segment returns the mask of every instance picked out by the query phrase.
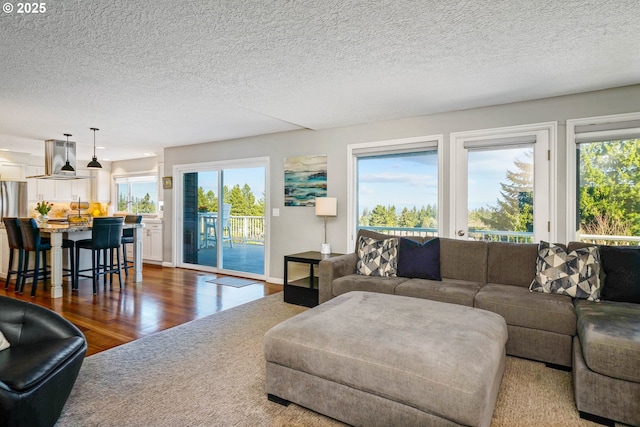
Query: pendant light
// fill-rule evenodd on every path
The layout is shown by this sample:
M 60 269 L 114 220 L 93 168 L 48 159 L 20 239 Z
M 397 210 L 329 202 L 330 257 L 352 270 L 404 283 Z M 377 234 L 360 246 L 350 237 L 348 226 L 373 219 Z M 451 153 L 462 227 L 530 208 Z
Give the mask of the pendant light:
M 97 161 L 97 158 L 95 152 L 96 147 L 95 140 L 95 132 L 99 130 L 100 129 L 94 128 L 90 128 L 94 133 L 94 143 L 93 147 L 94 151 L 93 157 L 91 161 L 87 166 L 87 168 L 94 169 L 102 168 L 101 164 Z
M 69 134 L 65 134 L 63 135 L 67 137 L 67 141 L 65 146 L 66 148 L 66 161 L 65 165 L 61 168 L 61 171 L 69 172 L 73 172 L 76 170 L 70 165 L 68 155 L 69 140 L 69 137 L 73 135 Z

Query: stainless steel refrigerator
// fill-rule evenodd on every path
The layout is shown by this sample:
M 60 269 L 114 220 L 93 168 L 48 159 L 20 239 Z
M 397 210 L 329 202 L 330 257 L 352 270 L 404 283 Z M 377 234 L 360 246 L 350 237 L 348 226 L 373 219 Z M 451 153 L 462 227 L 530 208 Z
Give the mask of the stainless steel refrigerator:
M 27 182 L 19 181 L 0 181 L 0 221 L 5 217 L 28 217 L 28 191 Z

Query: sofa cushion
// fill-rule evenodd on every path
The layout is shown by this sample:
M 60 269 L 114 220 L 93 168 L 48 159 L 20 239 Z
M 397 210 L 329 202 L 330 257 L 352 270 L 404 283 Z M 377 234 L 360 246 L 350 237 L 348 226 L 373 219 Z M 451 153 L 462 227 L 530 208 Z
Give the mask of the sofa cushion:
M 571 297 L 565 295 L 531 292 L 526 288 L 516 286 L 496 284 L 487 284 L 480 289 L 476 295 L 474 303 L 475 307 L 491 311 L 501 315 L 505 318 L 507 324 L 548 331 L 572 336 L 576 334 L 576 318 Z
M 486 242 L 440 238 L 440 261 L 441 277 L 446 278 L 481 283 L 486 283 L 487 273 L 487 246 Z
M 440 242 L 439 238 L 435 238 L 422 243 L 406 238 L 401 238 L 399 243 L 398 262 L 398 276 L 413 278 L 419 278 L 433 280 L 441 280 L 440 269 Z
M 602 289 L 601 298 L 605 300 L 640 304 L 640 247 L 630 247 L 601 246 L 600 250 L 602 265 L 605 275 L 605 280 Z
M 420 298 L 449 303 L 463 305 L 473 307 L 474 303 L 474 298 L 476 294 L 483 285 L 479 283 L 450 279 L 445 279 L 441 281 L 437 281 L 421 279 L 416 279 L 409 280 L 398 285 L 395 289 L 395 294 L 400 295 Z
M 598 301 L 600 293 L 600 258 L 598 248 L 594 246 L 568 251 L 562 247 L 542 241 L 539 245 L 536 267 L 536 275 L 530 286 L 531 291 L 547 293 L 565 294 L 575 298 L 588 299 L 592 301 Z
M 538 254 L 538 244 L 525 244 L 498 242 L 488 242 L 487 275 L 487 282 L 492 283 L 514 285 L 525 287 L 529 287 L 536 274 L 536 261 Z
M 577 318 L 577 331 L 581 343 L 583 357 L 589 369 L 600 374 L 615 378 L 636 382 L 640 382 L 640 305 L 629 303 L 602 301 L 598 303 L 575 300 L 575 307 Z
M 378 240 L 371 238 L 360 236 L 357 244 L 358 252 L 357 274 L 371 276 L 392 277 L 397 275 L 398 249 L 399 238 L 393 238 Z
M 373 277 L 356 274 L 349 275 L 340 277 L 334 280 L 332 286 L 332 296 L 337 296 L 352 291 L 367 291 L 388 294 L 394 294 L 397 285 L 411 279 L 400 277 Z

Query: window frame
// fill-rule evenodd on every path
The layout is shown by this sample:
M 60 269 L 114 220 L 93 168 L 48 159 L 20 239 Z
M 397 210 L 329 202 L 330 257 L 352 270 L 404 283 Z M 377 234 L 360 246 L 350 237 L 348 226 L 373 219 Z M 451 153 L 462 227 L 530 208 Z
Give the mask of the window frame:
M 160 195 L 158 187 L 159 185 L 159 181 L 158 174 L 154 172 L 150 172 L 148 173 L 133 174 L 113 176 L 113 196 L 112 198 L 114 206 L 113 211 L 117 214 L 135 214 L 135 212 L 118 210 L 118 185 L 123 184 L 127 184 L 129 191 L 129 196 L 131 193 L 131 183 L 148 183 L 155 182 L 155 195 L 156 211 L 153 213 L 139 213 L 139 215 L 146 216 L 150 216 L 154 217 L 159 215 L 160 211 Z
M 617 129 L 593 131 L 604 140 L 609 139 L 615 140 L 625 134 L 628 134 L 629 129 L 634 129 L 633 125 L 628 126 L 624 126 L 624 122 L 636 122 L 640 120 L 640 112 L 629 113 L 574 119 L 570 119 L 566 121 L 566 160 L 567 181 L 566 193 L 567 197 L 566 216 L 566 232 L 565 241 L 567 242 L 579 240 L 577 225 L 577 186 L 578 182 L 577 178 L 578 170 L 577 165 L 576 140 L 581 132 L 576 132 L 576 128 L 583 126 L 592 126 L 594 127 L 606 125 L 618 126 Z
M 457 212 L 464 212 L 467 216 L 468 208 L 467 204 L 462 207 L 460 194 L 467 195 L 467 147 L 476 148 L 517 145 L 533 137 L 536 141 L 534 145 L 534 190 L 536 205 L 544 203 L 545 209 L 534 209 L 539 212 L 534 218 L 534 241 L 539 240 L 539 236 L 543 235 L 551 241 L 556 241 L 557 236 L 558 224 L 556 201 L 557 190 L 555 185 L 557 172 L 557 156 L 552 154 L 557 153 L 557 122 L 544 122 L 531 124 L 451 133 L 450 138 L 451 153 L 450 158 L 450 207 L 451 216 L 448 232 L 448 238 L 467 238 L 467 226 L 464 236 L 457 235 L 462 221 Z M 540 199 L 540 195 L 547 193 L 547 197 L 544 201 Z
M 350 144 L 347 147 L 347 216 L 347 224 L 348 228 L 347 239 L 347 245 L 348 251 L 353 251 L 355 247 L 356 232 L 358 225 L 357 214 L 357 165 L 358 157 L 369 157 L 377 155 L 386 155 L 424 151 L 436 150 L 437 154 L 438 180 L 438 195 L 437 199 L 438 209 L 438 234 L 442 236 L 443 199 L 443 169 L 444 165 L 442 149 L 444 136 L 440 134 L 407 138 Z

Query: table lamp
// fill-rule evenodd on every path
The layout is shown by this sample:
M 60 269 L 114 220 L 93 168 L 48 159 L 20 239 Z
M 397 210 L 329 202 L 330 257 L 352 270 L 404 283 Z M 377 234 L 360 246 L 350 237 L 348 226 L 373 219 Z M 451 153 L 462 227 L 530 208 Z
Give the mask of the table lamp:
M 315 212 L 316 216 L 320 216 L 324 217 L 324 242 L 321 247 L 321 254 L 331 254 L 331 247 L 329 243 L 327 243 L 326 225 L 328 216 L 337 216 L 337 198 L 331 197 L 317 197 L 315 200 Z

